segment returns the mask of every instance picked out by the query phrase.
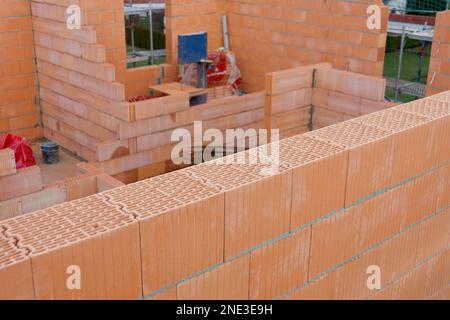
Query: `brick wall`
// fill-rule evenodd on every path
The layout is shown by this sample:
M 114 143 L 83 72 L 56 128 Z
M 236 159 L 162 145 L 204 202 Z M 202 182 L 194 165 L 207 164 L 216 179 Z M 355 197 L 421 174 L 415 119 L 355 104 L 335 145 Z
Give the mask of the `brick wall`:
M 34 59 L 33 36 L 29 1 L 25 0 L 5 0 L 2 4 L 0 10 L 0 133 L 10 132 L 33 139 L 41 136 L 41 131 L 38 125 L 38 114 L 35 100 L 37 93 Z
M 323 298 L 338 299 L 389 298 L 448 299 L 450 280 L 450 209 L 450 146 L 447 138 L 450 125 L 450 91 L 446 93 L 356 118 L 302 135 L 293 136 L 279 142 L 280 170 L 269 175 L 261 175 L 264 164 L 225 164 L 218 160 L 118 188 L 93 196 L 4 221 L 0 225 L 0 244 L 3 254 L 0 266 L 0 298 L 74 299 L 79 298 L 161 298 L 198 299 Z M 70 264 L 82 268 L 82 290 L 66 290 L 66 271 Z M 367 288 L 368 266 L 380 266 L 382 290 L 372 291 Z
M 354 72 L 377 76 L 382 76 L 383 68 L 388 12 L 388 7 L 382 7 L 382 30 L 368 30 L 366 23 L 368 16 L 366 12 L 368 4 L 382 4 L 382 1 L 308 1 L 304 0 L 294 1 L 283 1 L 255 0 L 249 1 L 231 0 L 226 2 L 231 44 L 231 50 L 236 53 L 238 64 L 243 73 L 244 85 L 249 90 L 259 90 L 264 82 L 264 74 L 270 72 L 302 65 L 321 62 L 330 62 L 337 68 Z
M 116 138 L 120 121 L 133 121 L 129 104 L 125 102 L 130 96 L 146 94 L 149 83 L 162 83 L 165 74 L 171 75 L 168 65 L 146 67 L 135 70 L 127 70 L 124 29 L 123 1 L 88 0 L 70 1 L 32 0 L 31 5 L 41 102 L 45 136 L 56 141 L 66 148 L 89 161 L 96 161 L 96 144 Z M 81 30 L 68 30 L 66 23 L 66 9 L 69 4 L 75 4 L 81 7 Z
M 427 87 L 427 95 L 431 95 L 440 92 L 445 91 L 450 89 L 450 10 L 437 14 L 435 29 L 435 33 L 433 41 Z
M 25 214 L 50 207 L 68 201 L 78 199 L 123 185 L 121 182 L 107 175 L 102 173 L 94 167 L 86 163 L 81 163 L 77 165 L 78 176 L 62 180 L 55 183 L 47 184 L 43 184 L 40 168 L 36 166 L 24 169 L 16 170 L 14 155 L 11 149 L 4 149 L 0 151 L 0 185 L 1 189 L 0 194 L 0 220 L 1 220 Z
M 313 65 L 293 68 L 266 74 L 265 91 L 266 96 L 265 103 L 265 128 L 279 129 L 281 138 L 303 133 L 337 123 L 363 115 L 382 110 L 393 106 L 384 102 L 385 80 L 380 78 L 368 76 L 332 68 L 331 63 L 321 63 Z
M 314 87 L 312 94 L 312 128 L 316 129 L 324 127 L 363 115 L 382 110 L 392 106 L 384 101 L 386 81 L 382 79 L 335 69 L 329 69 L 319 68 L 314 75 L 315 80 Z
M 169 63 L 178 64 L 178 34 L 204 31 L 208 32 L 208 47 L 211 49 L 216 49 L 223 46 L 223 39 L 221 17 L 225 10 L 225 6 L 226 0 L 166 0 L 166 7 L 167 49 L 167 60 Z
M 238 97 L 237 96 L 214 98 L 207 103 L 190 108 L 187 95 L 182 93 L 170 96 L 134 103 L 129 106 L 133 111 L 134 121 L 119 121 L 118 138 L 96 144 L 97 166 L 105 173 L 113 175 L 127 173 L 136 180 L 170 171 L 167 165 L 171 163 L 172 150 L 177 143 L 170 140 L 174 128 L 187 128 L 193 135 L 194 121 L 203 121 L 203 129 L 215 128 L 224 131 L 231 128 L 253 129 L 257 130 L 262 128 L 279 129 L 282 138 L 309 131 L 312 127 L 316 128 L 341 121 L 386 108 L 383 102 L 385 81 L 381 79 L 349 72 L 333 69 L 329 63 L 324 63 L 274 72 L 266 75 L 265 90 Z M 118 152 L 122 150 L 132 150 L 132 152 Z M 347 105 L 349 101 L 354 103 Z

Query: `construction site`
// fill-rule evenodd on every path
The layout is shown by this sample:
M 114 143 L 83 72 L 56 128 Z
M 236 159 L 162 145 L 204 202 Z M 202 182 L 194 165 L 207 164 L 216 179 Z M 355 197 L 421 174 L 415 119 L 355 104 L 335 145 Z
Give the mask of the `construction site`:
M 185 0 L 128 1 L 118 0 L 0 0 L 0 300 L 450 300 L 450 1 L 422 1 L 436 7 L 413 8 L 411 1 L 351 0 Z

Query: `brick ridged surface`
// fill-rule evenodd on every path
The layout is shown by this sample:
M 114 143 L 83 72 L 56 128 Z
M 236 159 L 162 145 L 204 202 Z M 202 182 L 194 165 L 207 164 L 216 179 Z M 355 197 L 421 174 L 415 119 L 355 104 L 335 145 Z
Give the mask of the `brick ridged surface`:
M 333 155 L 343 151 L 343 147 L 332 145 L 303 135 L 300 135 L 289 138 L 280 141 L 280 163 L 293 168 L 299 166 Z
M 141 293 L 139 240 L 138 227 L 132 216 L 110 205 L 101 197 L 95 195 L 83 199 L 65 203 L 51 208 L 6 220 L 0 226 L 4 230 L 3 234 L 9 239 L 13 239 L 16 247 L 27 253 L 27 257 L 31 262 L 34 287 L 34 296 L 38 299 L 98 299 L 102 297 L 110 299 L 130 299 Z M 66 269 L 72 265 L 79 266 L 84 272 L 85 281 L 82 290 L 71 291 L 67 290 L 66 281 Z
M 125 227 L 134 221 L 133 217 L 117 209 L 112 208 L 104 199 L 95 195 L 85 198 L 65 203 L 46 209 L 18 217 L 8 220 L 2 224 L 6 229 L 6 235 L 13 237 L 17 237 L 19 246 L 28 249 L 31 254 L 39 254 L 48 250 L 68 245 L 120 228 Z
M 0 265 L 2 269 L 10 265 L 26 260 L 27 258 L 25 250 L 17 248 L 12 239 L 9 239 L 4 235 L 6 228 L 2 226 L 0 229 Z
M 442 94 L 433 96 L 428 99 L 424 100 L 420 100 L 404 104 L 403 104 L 393 109 L 415 114 L 422 117 L 428 117 L 434 119 L 436 119 L 448 116 L 450 113 L 450 100 L 445 97 L 450 96 L 447 92 Z
M 368 126 L 351 121 L 348 121 L 313 131 L 306 134 L 305 135 L 334 145 L 348 148 L 352 148 L 378 140 L 386 137 L 391 134 L 389 131 L 378 128 Z
M 369 114 L 369 115 L 357 118 L 351 121 L 383 130 L 387 130 L 393 133 L 403 131 L 416 126 L 429 122 L 431 118 L 403 112 L 399 110 L 390 109 L 385 111 Z
M 39 299 L 161 298 L 198 299 L 296 298 L 365 299 L 384 295 L 394 298 L 413 296 L 424 298 L 445 297 L 450 279 L 448 253 L 450 249 L 449 224 L 450 161 L 444 136 L 448 131 L 449 114 L 436 96 L 409 104 L 348 121 L 206 163 L 142 181 L 30 214 L 7 220 L 0 224 L 5 263 L 0 268 L 0 276 L 24 279 L 18 291 L 10 283 L 1 293 L 8 299 L 30 296 Z M 279 171 L 265 171 L 267 163 L 227 164 L 225 160 L 244 158 L 254 160 L 259 151 L 280 151 Z M 66 268 L 71 265 L 80 265 L 84 286 L 81 291 L 68 290 Z M 367 288 L 367 266 L 378 265 L 382 270 L 382 290 L 374 292 Z M 421 276 L 422 287 L 418 289 L 410 283 Z
M 33 285 L 31 271 L 30 259 L 27 255 L 26 250 L 18 248 L 16 244 L 16 240 L 5 236 L 6 228 L 0 225 L 0 280 L 2 284 L 0 288 L 0 299 L 34 299 Z
M 103 194 L 114 203 L 120 204 L 123 209 L 139 218 L 144 218 L 148 216 L 161 214 L 172 209 L 190 204 L 220 193 L 218 188 L 205 184 L 201 180 L 193 178 L 181 171 L 179 171 L 155 177 L 130 185 L 114 189 Z

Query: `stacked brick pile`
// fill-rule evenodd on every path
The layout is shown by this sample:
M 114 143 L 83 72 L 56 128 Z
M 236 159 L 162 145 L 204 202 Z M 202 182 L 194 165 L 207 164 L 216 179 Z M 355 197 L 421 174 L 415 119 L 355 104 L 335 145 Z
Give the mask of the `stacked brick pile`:
M 12 133 L 32 139 L 40 137 L 42 133 L 38 125 L 38 112 L 35 106 L 36 88 L 36 80 L 34 60 L 34 48 L 32 27 L 29 1 L 25 0 L 6 0 L 2 2 L 0 10 L 0 133 Z
M 431 95 L 440 92 L 445 91 L 450 89 L 450 10 L 438 13 L 436 18 L 435 31 L 433 40 L 430 64 L 429 72 L 427 80 L 427 95 Z
M 231 48 L 236 54 L 239 66 L 243 74 L 245 88 L 249 90 L 260 90 L 264 82 L 264 74 L 270 72 L 302 65 L 321 62 L 330 62 L 339 69 L 381 77 L 383 70 L 384 53 L 386 42 L 386 33 L 388 14 L 388 8 L 383 6 L 381 0 L 373 1 L 287 1 L 279 2 L 264 0 L 247 1 L 231 0 L 226 2 L 226 8 L 229 20 Z M 368 5 L 379 4 L 382 12 L 381 30 L 369 30 L 367 26 L 368 15 L 367 11 Z
M 33 279 L 34 291 L 29 281 L 21 286 L 0 286 L 0 297 L 9 298 L 31 297 L 42 298 L 169 298 L 192 299 L 229 298 L 235 299 L 284 298 L 419 298 L 449 298 L 450 268 L 450 146 L 447 138 L 450 127 L 450 91 L 446 93 L 356 118 L 318 130 L 284 139 L 279 144 L 280 157 L 279 171 L 263 176 L 260 172 L 267 166 L 261 163 L 224 164 L 220 159 L 108 191 L 101 194 L 34 213 L 28 219 L 17 217 L 0 223 L 1 235 L 5 242 L 14 244 L 9 255 L 17 256 L 0 267 L 0 277 Z M 83 284 L 81 290 L 70 290 L 66 288 L 67 266 L 80 266 Z M 373 265 L 381 269 L 381 290 L 369 290 L 367 269 Z M 254 149 L 232 157 L 254 158 Z M 255 150 L 275 149 L 276 145 L 259 147 Z

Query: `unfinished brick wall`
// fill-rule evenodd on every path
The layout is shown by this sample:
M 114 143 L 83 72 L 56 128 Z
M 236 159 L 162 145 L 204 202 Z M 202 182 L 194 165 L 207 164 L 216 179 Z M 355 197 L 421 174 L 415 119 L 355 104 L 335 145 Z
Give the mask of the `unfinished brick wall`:
M 321 63 L 284 70 L 266 74 L 265 128 L 279 129 L 281 138 L 287 137 L 334 124 L 363 115 L 382 110 L 392 106 L 384 102 L 385 84 L 384 79 L 364 75 L 340 70 L 332 68 L 331 63 Z
M 445 91 L 450 89 L 450 10 L 438 13 L 436 19 L 435 30 L 432 47 L 430 64 L 428 77 L 427 80 L 427 95 L 431 95 L 440 92 Z
M 135 103 L 131 105 L 135 115 L 135 121 L 131 122 L 121 121 L 118 131 L 118 139 L 106 141 L 97 145 L 97 154 L 98 160 L 95 164 L 104 172 L 111 175 L 121 175 L 117 178 L 126 181 L 134 181 L 169 171 L 172 160 L 172 149 L 179 141 L 171 141 L 172 131 L 178 128 L 187 129 L 193 136 L 194 128 L 194 121 L 202 121 L 203 130 L 214 128 L 224 132 L 227 128 L 248 128 L 259 129 L 264 127 L 264 91 L 239 97 L 235 96 L 215 99 L 211 100 L 207 103 L 193 107 L 189 107 L 189 99 L 187 95 L 182 93 L 160 98 Z M 119 152 L 122 146 L 132 145 L 134 150 L 128 154 L 123 154 Z
M 115 189 L 90 197 L 5 221 L 0 224 L 0 240 L 3 256 L 0 262 L 0 298 L 36 298 L 40 299 L 83 298 L 209 299 L 316 298 L 342 299 L 387 298 L 448 299 L 450 282 L 450 146 L 447 138 L 450 127 L 450 92 L 367 115 L 280 141 L 280 170 L 268 176 L 261 175 L 264 164 L 225 164 L 217 160 Z M 68 265 L 77 265 L 82 269 L 83 285 L 81 290 L 66 290 L 66 271 Z M 382 290 L 371 291 L 367 288 L 368 266 L 380 266 Z M 252 157 L 250 151 L 243 154 Z
M 131 96 L 147 94 L 149 85 L 177 80 L 177 67 L 166 64 L 133 69 L 126 69 L 126 55 L 124 29 L 123 1 L 116 0 L 110 1 L 101 0 L 95 1 L 78 0 L 74 1 L 63 1 L 37 0 L 31 2 L 40 88 L 40 95 L 43 114 L 44 132 L 46 137 L 56 141 L 66 148 L 91 162 L 104 161 L 133 154 L 148 149 L 139 149 L 135 136 L 123 139 L 122 128 L 133 126 L 138 121 L 152 116 L 156 116 L 151 104 L 134 104 L 126 102 Z M 82 15 L 81 20 L 82 25 L 80 30 L 68 30 L 66 23 L 67 17 L 66 10 L 69 3 L 80 6 Z M 126 172 L 133 177 L 124 181 L 135 181 L 138 175 L 134 172 L 127 172 L 157 162 L 153 160 L 142 161 L 124 158 L 130 161 L 129 170 L 105 170 L 117 174 Z M 180 106 L 175 104 L 167 107 L 163 114 L 173 113 Z M 183 109 L 188 102 L 185 96 L 182 105 Z M 101 168 L 109 168 L 112 164 L 104 164 Z M 157 160 L 160 151 L 155 151 Z M 142 171 L 161 172 L 149 169 Z M 175 96 L 164 100 L 172 101 Z M 146 105 L 150 110 L 144 110 Z
M 383 5 L 381 0 L 373 1 L 310 1 L 306 0 L 286 1 L 254 0 L 249 1 L 231 0 L 226 2 L 226 9 L 228 17 L 231 46 L 231 50 L 236 53 L 238 64 L 243 74 L 244 87 L 249 91 L 260 90 L 264 82 L 264 74 L 270 72 L 318 62 L 330 62 L 339 69 L 375 76 L 382 77 L 387 32 L 388 7 L 381 6 L 382 16 L 381 30 L 368 30 L 366 22 L 368 17 L 366 12 L 368 5 L 373 4 Z
M 123 183 L 107 175 L 102 173 L 94 167 L 86 163 L 81 163 L 77 165 L 79 173 L 77 176 L 59 181 L 55 183 L 47 184 L 43 184 L 40 168 L 36 166 L 19 170 L 16 170 L 14 155 L 11 149 L 2 149 L 0 153 L 0 220 L 2 220 L 50 207 L 64 202 L 82 198 L 117 187 L 122 186 Z
M 312 125 L 313 129 L 321 128 L 363 115 L 382 110 L 391 106 L 384 101 L 386 83 L 385 79 L 367 76 L 335 69 L 330 69 L 318 68 L 314 74 L 314 88 L 312 92 Z
M 89 161 L 96 161 L 96 144 L 116 137 L 120 121 L 133 121 L 129 105 L 124 101 L 130 96 L 138 94 L 146 94 L 149 81 L 160 83 L 167 66 L 158 66 L 143 68 L 137 71 L 126 70 L 123 1 L 84 1 L 63 1 L 37 0 L 31 2 L 41 102 L 45 137 L 58 141 L 61 145 Z M 80 30 L 70 30 L 66 24 L 67 17 L 66 12 L 68 4 L 80 5 L 82 15 L 81 20 L 82 25 Z
M 40 137 L 42 133 L 38 125 L 38 111 L 35 103 L 37 92 L 34 59 L 34 44 L 29 1 L 25 0 L 6 0 L 2 2 L 0 10 L 0 134 L 5 132 L 14 133 L 32 139 Z
M 279 129 L 282 138 L 309 131 L 313 126 L 318 127 L 325 125 L 330 121 L 334 123 L 344 120 L 341 115 L 345 114 L 347 119 L 386 108 L 383 102 L 385 81 L 378 78 L 332 69 L 330 62 L 270 73 L 266 75 L 266 90 L 238 97 L 237 96 L 213 98 L 206 104 L 190 107 L 187 95 L 182 93 L 160 98 L 129 104 L 135 121 L 120 121 L 118 132 L 118 139 L 108 140 L 97 144 L 96 165 L 104 172 L 111 175 L 119 175 L 122 180 L 132 182 L 169 171 L 173 147 L 179 142 L 170 140 L 173 130 L 177 128 L 188 129 L 193 135 L 194 121 L 203 121 L 203 130 L 214 128 L 223 131 L 234 128 L 253 129 L 257 130 L 262 128 Z M 347 106 L 348 101 L 356 102 L 356 111 Z M 324 68 L 323 72 L 317 72 L 319 68 Z M 134 151 L 122 152 L 131 148 Z M 330 77 L 331 81 L 324 81 Z

